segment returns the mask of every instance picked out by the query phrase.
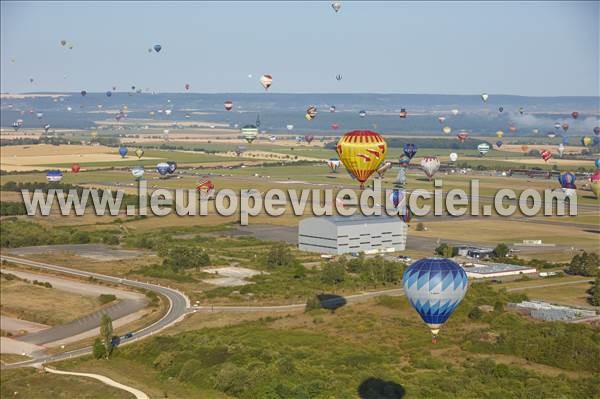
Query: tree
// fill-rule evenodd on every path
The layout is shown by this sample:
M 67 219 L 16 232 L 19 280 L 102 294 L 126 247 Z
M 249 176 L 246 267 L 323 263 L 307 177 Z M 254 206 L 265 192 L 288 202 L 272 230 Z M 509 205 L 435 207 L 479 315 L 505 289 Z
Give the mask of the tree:
M 588 292 L 591 295 L 588 299 L 589 303 L 594 306 L 600 306 L 600 274 L 599 272 L 596 276 L 593 286 Z
M 509 247 L 505 244 L 503 243 L 499 243 L 495 248 L 493 252 L 494 252 L 494 256 L 498 258 L 504 258 L 508 255 L 509 251 Z
M 267 256 L 267 265 L 271 267 L 284 266 L 290 266 L 295 263 L 295 259 L 291 252 L 289 246 L 284 243 L 278 243 L 272 246 Z
M 568 273 L 573 274 L 585 276 L 592 276 L 598 273 L 600 265 L 600 257 L 595 253 L 588 253 L 584 250 L 582 253 L 574 256 L 566 270 Z
M 93 347 L 93 355 L 95 359 L 100 359 L 106 356 L 106 350 L 103 344 L 101 338 L 97 337 L 94 342 Z
M 445 243 L 441 243 L 435 250 L 436 255 L 442 256 L 448 258 L 456 256 L 458 253 L 458 248 L 456 248 L 452 246 Z
M 100 324 L 100 338 L 104 344 L 105 352 L 105 356 L 107 359 L 110 357 L 112 350 L 112 340 L 113 332 L 112 319 L 108 314 L 104 313 L 101 319 Z
M 419 222 L 416 227 L 416 231 L 422 231 L 424 230 L 424 226 L 422 222 Z
M 343 282 L 345 279 L 346 273 L 345 269 L 343 265 L 337 262 L 330 262 L 325 264 L 322 268 L 321 273 L 321 281 L 327 284 L 337 284 Z

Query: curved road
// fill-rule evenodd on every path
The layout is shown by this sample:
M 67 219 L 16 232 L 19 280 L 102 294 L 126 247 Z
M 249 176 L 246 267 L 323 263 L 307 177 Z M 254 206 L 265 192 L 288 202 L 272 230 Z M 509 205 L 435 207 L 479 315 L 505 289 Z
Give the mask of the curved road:
M 166 314 L 162 318 L 151 325 L 143 328 L 133 334 L 132 338 L 121 340 L 121 345 L 136 341 L 153 334 L 180 321 L 186 313 L 190 305 L 189 299 L 182 293 L 177 290 L 153 284 L 110 276 L 102 274 L 73 269 L 55 265 L 8 256 L 0 255 L 0 260 L 14 263 L 45 270 L 53 271 L 87 278 L 92 277 L 99 280 L 148 290 L 164 296 L 169 300 L 169 308 Z M 6 369 L 30 366 L 62 360 L 84 355 L 91 353 L 91 347 L 87 347 L 54 355 L 48 355 L 26 361 L 3 366 Z

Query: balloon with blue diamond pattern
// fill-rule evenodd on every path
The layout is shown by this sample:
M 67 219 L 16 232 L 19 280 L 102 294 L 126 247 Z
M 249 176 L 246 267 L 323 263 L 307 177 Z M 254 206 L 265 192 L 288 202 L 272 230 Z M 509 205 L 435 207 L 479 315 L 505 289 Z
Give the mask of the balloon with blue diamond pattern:
M 412 264 L 403 274 L 403 283 L 404 291 L 411 304 L 431 330 L 434 344 L 441 327 L 453 313 L 466 294 L 468 286 L 468 278 L 462 267 L 452 260 L 444 258 L 424 258 Z

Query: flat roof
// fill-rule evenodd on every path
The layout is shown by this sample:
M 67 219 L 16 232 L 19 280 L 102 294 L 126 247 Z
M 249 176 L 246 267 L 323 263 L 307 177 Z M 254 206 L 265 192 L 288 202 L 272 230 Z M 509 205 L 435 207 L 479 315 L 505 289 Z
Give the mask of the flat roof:
M 304 220 L 318 219 L 323 220 L 338 226 L 343 225 L 357 225 L 383 223 L 398 223 L 403 221 L 396 215 L 393 216 L 387 215 L 384 210 L 381 215 L 377 216 L 377 215 L 368 216 L 364 215 L 342 216 L 325 216 L 309 218 Z
M 473 266 L 469 266 L 461 265 L 466 272 L 481 274 L 490 274 L 503 272 L 516 271 L 531 270 L 535 270 L 535 268 L 517 265 L 508 264 L 502 263 L 487 263 L 483 264 L 479 263 L 474 263 Z

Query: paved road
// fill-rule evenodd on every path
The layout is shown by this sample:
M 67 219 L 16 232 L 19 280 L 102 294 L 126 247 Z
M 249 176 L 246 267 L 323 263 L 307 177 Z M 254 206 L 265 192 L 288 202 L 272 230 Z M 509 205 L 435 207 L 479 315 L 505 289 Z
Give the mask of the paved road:
M 142 339 L 176 323 L 184 317 L 190 304 L 187 296 L 177 290 L 153 284 L 90 272 L 73 269 L 55 265 L 7 256 L 1 255 L 0 259 L 11 262 L 45 270 L 49 270 L 62 273 L 88 278 L 93 277 L 100 280 L 147 290 L 152 291 L 167 298 L 169 302 L 169 308 L 166 314 L 159 320 L 153 324 L 135 332 L 132 338 L 120 340 L 122 345 Z M 84 348 L 54 355 L 47 355 L 27 361 L 3 366 L 3 368 L 17 368 L 52 362 L 84 355 L 91 353 L 91 347 Z

